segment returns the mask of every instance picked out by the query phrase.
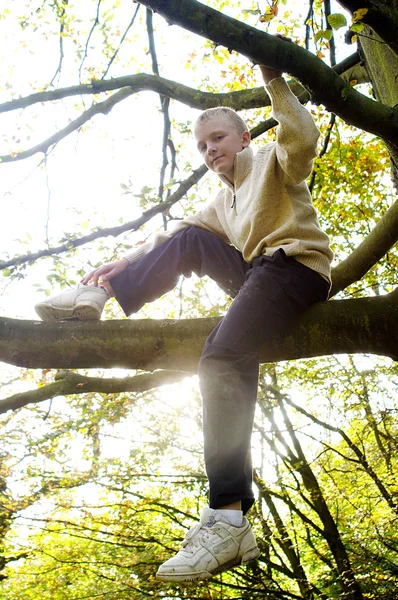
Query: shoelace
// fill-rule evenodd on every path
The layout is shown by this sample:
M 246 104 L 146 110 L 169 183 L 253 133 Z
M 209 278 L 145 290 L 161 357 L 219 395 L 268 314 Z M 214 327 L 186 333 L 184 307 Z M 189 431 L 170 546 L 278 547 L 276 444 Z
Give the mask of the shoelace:
M 200 546 L 200 538 L 213 536 L 216 535 L 212 528 L 203 525 L 199 523 L 188 531 L 182 543 L 182 548 L 189 550 L 189 546 L 196 547 Z

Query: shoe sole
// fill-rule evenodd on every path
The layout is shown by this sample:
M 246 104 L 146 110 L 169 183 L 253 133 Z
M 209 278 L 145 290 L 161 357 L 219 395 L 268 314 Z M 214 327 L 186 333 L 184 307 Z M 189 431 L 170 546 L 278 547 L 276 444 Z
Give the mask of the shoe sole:
M 176 582 L 208 579 L 220 573 L 231 569 L 235 567 L 244 565 L 256 560 L 260 557 L 260 552 L 257 547 L 247 551 L 242 557 L 230 561 L 220 566 L 211 572 L 203 571 L 196 573 L 157 573 L 156 576 L 158 580 L 165 581 Z
M 100 320 L 97 309 L 88 305 L 78 305 L 70 309 L 64 309 L 53 307 L 44 303 L 43 305 L 36 305 L 35 310 L 39 317 L 44 321 L 74 320 Z

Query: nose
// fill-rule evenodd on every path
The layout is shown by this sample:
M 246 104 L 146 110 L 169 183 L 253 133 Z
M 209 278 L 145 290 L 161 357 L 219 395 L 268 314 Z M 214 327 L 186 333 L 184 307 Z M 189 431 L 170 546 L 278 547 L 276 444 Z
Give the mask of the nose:
M 209 144 L 207 150 L 209 155 L 210 155 L 214 154 L 217 150 L 216 146 L 212 144 Z

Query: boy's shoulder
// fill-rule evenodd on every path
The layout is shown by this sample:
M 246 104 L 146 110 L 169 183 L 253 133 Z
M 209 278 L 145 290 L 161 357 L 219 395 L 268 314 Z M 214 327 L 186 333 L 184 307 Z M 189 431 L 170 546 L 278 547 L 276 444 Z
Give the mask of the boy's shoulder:
M 268 155 L 269 155 L 276 146 L 276 141 L 271 141 L 263 145 L 256 149 L 256 150 L 253 157 L 253 163 L 260 162 Z

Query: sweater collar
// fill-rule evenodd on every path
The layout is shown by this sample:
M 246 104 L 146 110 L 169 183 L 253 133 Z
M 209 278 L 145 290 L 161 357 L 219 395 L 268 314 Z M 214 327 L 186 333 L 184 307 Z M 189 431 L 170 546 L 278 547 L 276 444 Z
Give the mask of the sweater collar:
M 226 184 L 229 189 L 234 190 L 238 189 L 251 170 L 253 161 L 253 152 L 251 147 L 248 146 L 240 152 L 236 154 L 234 164 L 234 184 L 233 186 L 227 177 L 223 175 L 219 175 L 219 178 Z

